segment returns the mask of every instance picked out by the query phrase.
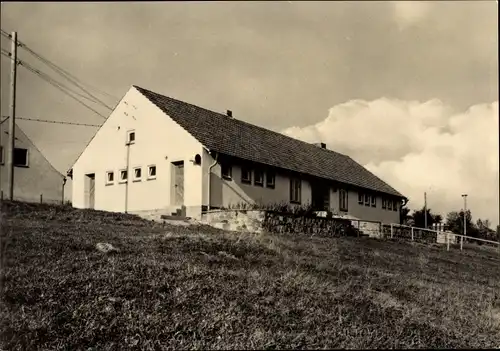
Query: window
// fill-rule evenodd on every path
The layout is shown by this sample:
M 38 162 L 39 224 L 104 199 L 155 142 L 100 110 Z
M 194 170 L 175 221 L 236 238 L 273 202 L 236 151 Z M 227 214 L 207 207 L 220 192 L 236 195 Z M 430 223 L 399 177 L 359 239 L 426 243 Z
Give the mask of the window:
M 297 178 L 291 178 L 290 183 L 290 202 L 295 203 L 300 203 L 301 201 L 301 180 Z
M 126 182 L 128 178 L 128 171 L 126 170 L 121 170 L 120 173 L 120 181 L 122 182 Z
M 232 170 L 231 166 L 225 163 L 222 163 L 221 166 L 221 174 L 222 178 L 229 180 L 232 179 Z
M 346 190 L 342 189 L 340 189 L 339 192 L 339 207 L 340 211 L 348 212 L 348 193 Z
M 127 142 L 128 144 L 132 144 L 135 143 L 135 131 L 128 131 L 127 134 Z
M 387 207 L 387 201 L 384 197 L 384 199 L 382 199 L 382 209 L 386 209 Z
M 263 186 L 264 180 L 264 172 L 261 170 L 258 169 L 254 170 L 254 185 L 259 186 Z
M 106 174 L 106 184 L 109 185 L 114 183 L 114 172 L 112 171 L 108 171 Z
M 3 165 L 4 163 L 4 150 L 3 146 L 0 146 L 0 165 Z
M 250 169 L 246 167 L 242 167 L 241 174 L 241 179 L 242 183 L 251 183 L 251 171 Z
M 392 210 L 392 202 L 393 201 L 389 200 L 387 202 L 387 208 L 388 210 Z
M 274 189 L 275 185 L 275 173 L 272 171 L 267 171 L 266 176 L 266 187 Z
M 15 148 L 14 151 L 14 155 L 13 162 L 14 166 L 23 167 L 28 167 L 28 151 L 27 149 L 19 148 Z
M 155 165 L 152 165 L 148 166 L 148 179 L 153 180 L 151 179 L 156 179 L 156 167 Z
M 142 169 L 139 167 L 135 168 L 134 169 L 134 181 L 140 181 L 142 177 Z
M 393 211 L 398 211 L 398 201 L 394 201 L 393 204 Z
M 371 205 L 372 207 L 376 207 L 376 197 L 375 195 L 371 195 Z
M 363 204 L 364 200 L 364 196 L 363 193 L 359 192 L 358 195 L 358 204 L 364 205 Z
M 368 194 L 364 194 L 364 202 L 365 206 L 370 206 L 370 196 Z

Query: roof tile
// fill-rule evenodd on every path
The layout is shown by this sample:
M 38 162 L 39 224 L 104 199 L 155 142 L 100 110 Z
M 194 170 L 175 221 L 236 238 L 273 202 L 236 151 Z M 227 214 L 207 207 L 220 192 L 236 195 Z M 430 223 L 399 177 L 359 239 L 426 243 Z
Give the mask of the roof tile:
M 207 148 L 217 152 L 271 166 L 302 173 L 400 197 L 404 197 L 403 195 L 348 156 L 334 151 L 322 148 L 246 122 L 147 90 L 137 86 L 133 86 L 141 93 Z

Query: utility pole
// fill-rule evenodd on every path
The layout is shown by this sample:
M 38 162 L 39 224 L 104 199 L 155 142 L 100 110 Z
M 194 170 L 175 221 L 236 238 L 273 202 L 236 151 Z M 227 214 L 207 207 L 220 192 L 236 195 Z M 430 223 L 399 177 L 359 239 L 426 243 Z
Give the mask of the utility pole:
M 426 230 L 427 228 L 427 201 L 426 192 L 424 192 L 424 226 Z
M 15 134 L 15 123 L 16 101 L 16 89 L 17 67 L 17 32 L 12 32 L 11 41 L 11 76 L 10 95 L 11 99 L 10 104 L 9 135 L 7 162 L 8 194 L 8 198 L 12 201 L 14 196 L 14 162 Z
M 467 203 L 467 194 L 462 194 L 462 196 L 464 200 L 464 206 L 463 223 L 463 235 L 466 236 L 466 226 L 467 222 L 466 221 Z M 464 236 L 463 238 L 462 236 L 461 244 L 461 248 L 462 250 L 463 244 Z

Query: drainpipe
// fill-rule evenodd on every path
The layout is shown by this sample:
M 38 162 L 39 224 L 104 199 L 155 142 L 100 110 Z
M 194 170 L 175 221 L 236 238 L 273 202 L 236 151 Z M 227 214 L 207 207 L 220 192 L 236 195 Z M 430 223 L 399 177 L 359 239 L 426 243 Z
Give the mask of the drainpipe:
M 130 174 L 129 170 L 130 162 L 130 141 L 125 145 L 127 146 L 126 165 L 127 179 L 125 185 L 125 212 L 127 215 L 128 211 L 128 202 L 129 192 Z
M 209 166 L 208 173 L 208 186 L 207 184 L 208 190 L 208 195 L 207 204 L 208 202 L 207 208 L 207 212 L 210 211 L 210 207 L 211 189 L 211 174 L 213 167 L 215 167 L 217 165 L 218 153 L 215 153 L 215 156 L 214 163 Z
M 403 198 L 403 202 L 402 207 L 406 206 L 406 204 L 407 204 L 409 200 L 407 198 Z
M 64 205 L 64 198 L 65 190 L 65 186 L 67 179 L 66 177 L 63 178 L 62 191 L 62 205 Z

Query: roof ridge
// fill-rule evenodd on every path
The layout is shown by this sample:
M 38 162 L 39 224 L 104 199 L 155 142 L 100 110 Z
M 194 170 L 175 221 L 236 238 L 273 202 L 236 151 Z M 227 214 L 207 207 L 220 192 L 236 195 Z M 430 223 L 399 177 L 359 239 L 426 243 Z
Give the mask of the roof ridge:
M 210 109 L 181 100 L 165 95 L 155 92 L 145 88 L 140 87 L 136 85 L 132 85 L 135 89 L 143 90 L 151 93 L 157 95 L 173 100 L 179 103 L 181 103 L 197 108 L 204 110 L 211 113 L 214 113 L 226 118 L 230 118 L 238 123 L 246 124 L 259 129 L 266 132 L 270 132 L 292 140 L 298 142 L 305 144 L 311 147 L 315 147 L 319 149 L 339 155 L 346 157 L 350 157 L 348 155 L 341 153 L 337 151 L 325 148 L 321 148 L 313 144 L 287 135 L 279 132 L 274 131 L 258 125 L 242 120 L 233 117 L 229 117 L 223 113 L 211 110 Z
M 349 156 L 330 149 L 324 148 L 318 146 L 273 130 L 238 119 L 230 117 L 224 114 L 143 88 L 136 85 L 131 86 L 178 124 L 208 149 L 272 166 L 336 181 L 396 196 L 404 196 L 380 178 Z M 231 136 L 226 133 L 236 133 Z

